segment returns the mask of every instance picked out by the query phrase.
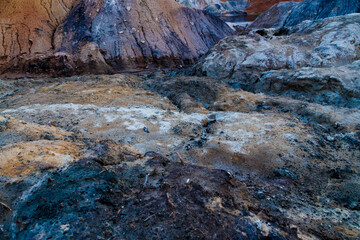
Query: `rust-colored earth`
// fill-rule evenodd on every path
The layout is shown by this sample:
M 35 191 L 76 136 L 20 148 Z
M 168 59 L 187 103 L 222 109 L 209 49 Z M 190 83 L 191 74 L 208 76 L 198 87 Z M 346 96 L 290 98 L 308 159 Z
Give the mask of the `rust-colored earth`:
M 264 12 L 270 8 L 272 6 L 280 2 L 285 1 L 283 0 L 253 0 L 249 1 L 251 2 L 249 7 L 245 9 L 245 13 L 246 12 L 249 14 L 259 14 Z M 301 0 L 292 0 L 295 2 L 299 2 L 303 0 Z

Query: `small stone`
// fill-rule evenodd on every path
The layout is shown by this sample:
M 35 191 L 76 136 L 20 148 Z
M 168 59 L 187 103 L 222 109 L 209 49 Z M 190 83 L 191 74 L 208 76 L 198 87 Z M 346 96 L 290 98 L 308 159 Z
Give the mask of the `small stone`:
M 326 137 L 327 141 L 332 142 L 336 141 L 335 140 L 335 138 L 330 136 L 328 136 Z

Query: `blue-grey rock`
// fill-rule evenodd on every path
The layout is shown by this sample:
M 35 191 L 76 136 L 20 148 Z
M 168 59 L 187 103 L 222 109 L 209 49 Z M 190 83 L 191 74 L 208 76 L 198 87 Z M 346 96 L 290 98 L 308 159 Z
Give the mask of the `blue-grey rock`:
M 192 62 L 207 51 L 221 39 L 234 32 L 221 20 L 199 10 L 188 8 L 176 2 L 167 0 L 153 1 L 148 0 L 139 2 L 134 0 L 116 1 L 109 0 L 99 1 L 91 0 L 89 1 L 81 1 L 74 9 L 70 15 L 55 33 L 55 46 L 56 52 L 62 52 L 77 55 L 90 43 L 95 44 L 107 63 L 116 69 L 143 68 L 149 65 L 162 66 L 172 66 L 178 64 L 184 65 Z
M 292 2 L 282 2 L 275 5 L 258 17 L 250 27 L 259 29 L 260 28 L 283 27 L 287 27 L 296 25 L 306 20 L 316 20 L 331 17 L 344 15 L 352 13 L 360 13 L 360 1 L 356 0 L 306 0 L 298 3 Z
M 193 67 L 190 74 L 213 77 L 224 81 L 236 88 L 241 88 L 248 91 L 268 93 L 293 97 L 299 99 L 345 107 L 359 107 L 360 91 L 359 79 L 360 71 L 359 67 L 360 51 L 360 13 L 351 14 L 312 21 L 305 21 L 295 26 L 287 28 L 285 35 L 279 30 L 273 29 L 254 31 L 247 35 L 229 37 L 221 41 Z

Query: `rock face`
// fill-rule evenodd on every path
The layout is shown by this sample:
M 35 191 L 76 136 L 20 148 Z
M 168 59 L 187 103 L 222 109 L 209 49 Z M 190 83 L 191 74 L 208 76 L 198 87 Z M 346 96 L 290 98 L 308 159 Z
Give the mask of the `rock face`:
M 277 91 L 275 87 L 270 85 L 276 80 L 268 76 L 276 76 L 274 72 L 268 74 L 267 71 L 274 70 L 287 69 L 285 76 L 294 76 L 288 78 L 282 77 L 286 84 L 281 86 L 289 85 L 296 86 L 299 91 L 308 93 L 299 95 L 308 96 L 313 93 L 313 101 L 322 102 L 320 95 L 326 90 L 329 94 L 335 94 L 340 107 L 348 101 L 350 96 L 357 103 L 359 88 L 357 75 L 359 62 L 353 62 L 360 59 L 360 13 L 318 20 L 313 22 L 307 21 L 293 27 L 277 30 L 259 31 L 243 36 L 234 36 L 223 40 L 218 44 L 194 66 L 192 74 L 209 76 L 224 80 L 235 87 L 240 87 L 247 90 L 253 91 L 274 92 L 284 94 L 288 91 Z M 322 82 L 318 89 L 310 83 L 306 85 L 301 79 L 311 78 L 317 83 Z M 323 70 L 295 70 L 304 67 L 318 68 L 327 67 Z M 305 72 L 319 74 L 316 80 Z M 324 103 L 331 102 L 330 98 L 324 96 Z M 347 64 L 351 64 L 342 68 L 337 67 Z M 325 85 L 336 86 L 329 89 Z M 356 107 L 355 103 L 350 105 Z M 349 96 L 346 92 L 351 92 Z
M 221 1 L 219 0 L 175 0 L 175 1 L 180 3 L 184 5 L 192 8 L 203 9 L 208 6 L 211 5 L 217 4 L 221 4 Z
M 273 6 L 268 10 L 256 18 L 256 19 L 250 26 L 250 28 L 258 29 L 263 28 L 278 28 L 283 27 L 290 13 L 299 3 L 295 2 L 281 2 Z
M 57 30 L 54 41 L 56 52 L 75 53 L 80 49 L 87 48 L 87 43 L 93 43 L 97 45 L 99 50 L 103 55 L 106 62 L 117 68 L 144 67 L 148 64 L 169 65 L 190 63 L 203 54 L 220 39 L 232 33 L 231 29 L 221 21 L 200 11 L 183 7 L 179 4 L 169 0 L 151 1 L 141 1 L 137 0 L 125 1 L 109 1 L 83 1 L 75 7 L 71 14 Z
M 252 15 L 256 17 L 258 14 L 264 12 L 277 3 L 282 2 L 282 0 L 265 0 L 267 1 L 259 0 L 223 0 L 225 1 L 219 0 L 175 0 L 185 5 L 193 8 L 202 9 L 212 15 L 220 17 L 224 20 L 230 22 L 235 22 L 244 21 L 247 14 Z
M 305 20 L 315 20 L 330 17 L 343 15 L 351 13 L 360 13 L 360 2 L 356 0 L 336 0 L 332 1 L 324 0 L 306 0 L 296 4 L 288 2 L 289 3 L 281 3 L 271 8 L 266 12 L 257 18 L 255 22 L 250 26 L 253 28 L 283 27 L 293 26 L 300 23 Z
M 17 56 L 34 54 L 39 53 L 45 53 L 52 49 L 52 40 L 54 32 L 58 25 L 62 23 L 69 13 L 77 0 L 52 1 L 54 0 L 40 0 L 18 1 L 7 0 L 7 1 L 0 1 L 0 67 L 11 59 Z
M 171 0 L 151 1 L 130 0 L 124 1 L 113 0 L 87 1 L 77 1 L 75 7 L 72 1 L 63 1 L 54 3 L 41 1 L 27 1 L 28 6 L 14 1 L 3 3 L 2 19 L 8 22 L 3 23 L 2 39 L 3 43 L 0 48 L 0 54 L 6 66 L 2 66 L 6 73 L 23 72 L 30 74 L 46 73 L 52 75 L 73 74 L 85 72 L 112 72 L 127 69 L 148 67 L 148 65 L 169 67 L 178 64 L 184 65 L 192 62 L 204 53 L 218 41 L 224 37 L 232 34 L 232 30 L 222 21 L 199 10 L 187 8 L 182 5 Z M 20 8 L 17 18 L 10 16 L 14 8 Z M 25 11 L 31 11 L 32 15 L 28 15 Z M 27 27 L 26 22 L 33 24 Z M 31 29 L 23 31 L 25 27 Z
M 264 12 L 274 5 L 278 3 L 287 0 L 230 0 L 174 0 L 181 3 L 186 6 L 199 9 L 203 9 L 210 8 L 214 10 L 214 12 L 220 13 L 220 12 L 224 13 L 228 11 L 240 11 L 244 10 L 250 14 L 258 14 Z M 302 1 L 300 0 L 296 0 L 293 2 Z
M 270 8 L 278 3 L 285 2 L 298 2 L 303 0 L 300 0 L 260 0 L 251 0 L 250 3 L 250 4 L 246 9 L 245 11 L 248 13 L 257 14 L 262 13 L 266 11 Z M 280 17 L 282 16 L 277 16 Z
M 247 16 L 244 10 L 249 5 L 249 1 L 245 0 L 240 0 L 242 1 L 222 1 L 219 3 L 210 5 L 205 7 L 204 10 L 205 11 L 212 15 L 217 16 L 221 18 L 225 21 L 228 21 L 233 22 L 232 18 L 241 17 Z

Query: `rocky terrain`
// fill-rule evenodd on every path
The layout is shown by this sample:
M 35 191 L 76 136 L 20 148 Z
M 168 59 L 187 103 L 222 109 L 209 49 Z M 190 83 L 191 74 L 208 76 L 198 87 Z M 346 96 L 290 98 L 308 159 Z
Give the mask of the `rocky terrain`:
M 271 28 L 244 29 L 236 34 L 221 20 L 200 10 L 188 8 L 172 0 L 78 1 L 27 1 L 28 10 L 18 1 L 7 0 L 0 3 L 3 49 L 1 55 L 3 71 L 0 81 L 0 239 L 270 239 L 350 239 L 360 239 L 360 14 L 353 13 L 353 1 L 339 1 L 340 16 L 325 16 L 332 4 L 327 5 L 321 0 L 312 1 L 312 6 L 325 14 L 321 17 L 290 26 L 278 25 L 280 21 L 289 22 L 305 16 L 291 15 L 301 3 L 281 3 L 259 17 L 266 20 L 275 9 L 281 16 L 266 22 Z M 38 13 L 38 21 L 29 22 L 30 16 L 36 18 L 27 11 Z M 26 36 L 23 28 L 31 29 Z
M 360 110 L 328 106 L 280 97 L 273 97 L 236 90 L 219 81 L 210 78 L 174 77 L 159 73 L 154 75 L 140 75 L 87 76 L 56 79 L 23 79 L 1 81 L 1 151 L 0 166 L 1 172 L 2 236 L 17 239 L 41 239 L 51 236 L 55 239 L 78 237 L 85 238 L 97 235 L 101 238 L 117 237 L 126 239 L 155 238 L 215 238 L 258 239 L 268 237 L 279 239 L 342 239 L 355 239 L 359 237 L 359 188 L 359 124 Z
M 360 14 L 350 14 L 314 21 L 305 21 L 293 27 L 277 29 L 253 31 L 246 35 L 234 36 L 222 40 L 188 72 L 192 74 L 212 77 L 223 80 L 234 87 L 254 92 L 263 92 L 278 95 L 284 95 L 299 99 L 305 99 L 309 101 L 348 107 L 359 107 L 359 88 L 360 30 Z

